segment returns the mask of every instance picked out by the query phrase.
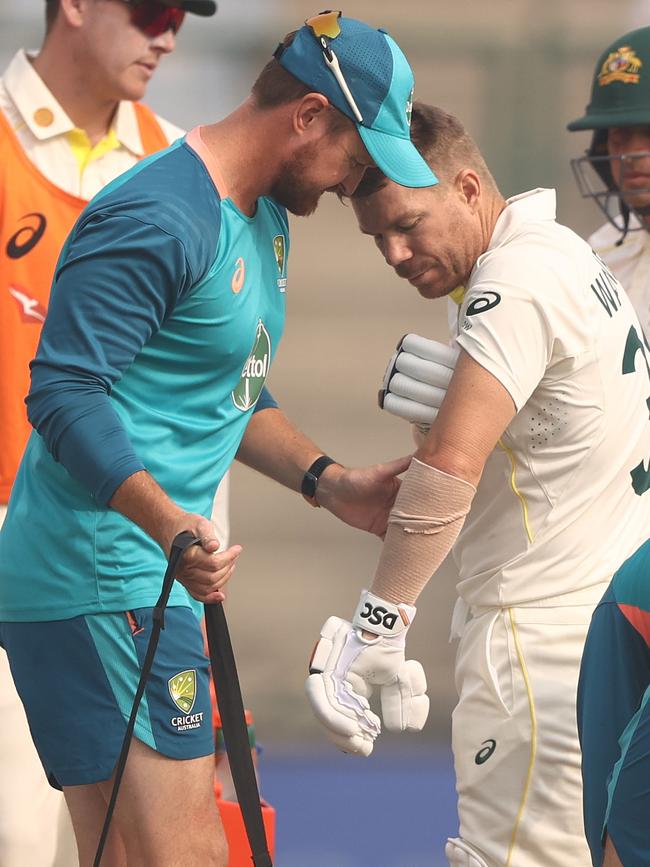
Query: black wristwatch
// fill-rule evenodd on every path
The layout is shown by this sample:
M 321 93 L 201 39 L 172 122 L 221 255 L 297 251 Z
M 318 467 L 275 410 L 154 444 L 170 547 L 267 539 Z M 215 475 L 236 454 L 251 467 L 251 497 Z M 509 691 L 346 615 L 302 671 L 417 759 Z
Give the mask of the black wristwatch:
M 326 455 L 322 455 L 314 461 L 304 474 L 301 485 L 301 492 L 304 498 L 314 507 L 319 507 L 319 503 L 316 500 L 316 495 L 319 479 L 323 471 L 330 465 L 337 463 L 334 459 Z

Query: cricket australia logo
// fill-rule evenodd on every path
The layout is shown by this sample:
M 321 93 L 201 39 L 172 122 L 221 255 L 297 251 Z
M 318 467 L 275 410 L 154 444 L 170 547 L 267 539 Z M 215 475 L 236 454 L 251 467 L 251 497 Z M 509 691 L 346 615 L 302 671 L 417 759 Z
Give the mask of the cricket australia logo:
M 279 273 L 279 276 L 277 280 L 277 286 L 281 292 L 285 292 L 287 280 L 286 277 L 286 245 L 284 235 L 280 234 L 274 237 L 273 242 L 273 248 Z
M 181 671 L 168 680 L 169 693 L 175 705 L 182 715 L 173 717 L 170 721 L 172 726 L 179 732 L 199 728 L 203 721 L 204 712 L 192 713 L 196 698 L 196 669 Z
M 184 713 L 190 713 L 194 705 L 196 697 L 196 670 L 186 670 L 177 674 L 168 680 L 168 687 L 170 695 L 174 703 L 179 710 Z
M 616 81 L 618 81 L 628 84 L 637 84 L 640 79 L 639 71 L 643 64 L 634 51 L 630 46 L 622 46 L 615 51 L 610 53 L 602 65 L 598 78 L 600 86 L 604 86 Z
M 261 319 L 257 323 L 255 343 L 243 366 L 239 382 L 231 394 L 234 405 L 240 412 L 245 412 L 253 407 L 257 401 L 264 385 L 270 367 L 271 355 L 271 339 Z

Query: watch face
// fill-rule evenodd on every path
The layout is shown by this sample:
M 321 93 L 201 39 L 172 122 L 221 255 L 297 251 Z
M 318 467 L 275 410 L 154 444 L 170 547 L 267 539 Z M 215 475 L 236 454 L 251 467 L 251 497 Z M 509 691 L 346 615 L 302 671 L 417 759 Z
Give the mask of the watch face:
M 325 469 L 332 464 L 337 463 L 327 455 L 323 455 L 314 461 L 304 474 L 301 485 L 301 492 L 307 498 L 314 498 L 316 493 L 320 476 Z
M 318 477 L 308 470 L 303 477 L 301 488 L 302 494 L 307 497 L 314 497 L 316 492 L 318 481 Z

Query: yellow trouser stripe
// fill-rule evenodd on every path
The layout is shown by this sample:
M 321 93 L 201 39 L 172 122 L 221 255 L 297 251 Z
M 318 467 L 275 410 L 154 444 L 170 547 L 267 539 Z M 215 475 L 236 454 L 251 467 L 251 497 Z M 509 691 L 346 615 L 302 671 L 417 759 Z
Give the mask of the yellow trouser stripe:
M 531 785 L 536 756 L 537 742 L 537 725 L 534 698 L 514 616 L 513 610 L 509 607 L 508 612 L 518 659 L 524 680 L 528 699 L 531 727 L 531 742 L 529 762 L 523 794 L 516 820 L 513 829 L 505 867 L 511 867 L 513 854 L 519 828 L 525 808 Z

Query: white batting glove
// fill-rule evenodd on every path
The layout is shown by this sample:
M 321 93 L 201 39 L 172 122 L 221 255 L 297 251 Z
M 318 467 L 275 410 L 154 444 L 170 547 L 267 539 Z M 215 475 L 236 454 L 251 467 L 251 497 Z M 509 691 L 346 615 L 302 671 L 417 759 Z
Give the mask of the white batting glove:
M 388 364 L 379 394 L 379 406 L 391 413 L 415 424 L 421 433 L 426 434 L 435 418 L 443 400 L 459 354 L 459 350 L 415 334 L 407 334 L 402 338 Z
M 369 699 L 375 688 L 379 688 L 383 721 L 387 728 L 394 731 L 420 731 L 426 721 L 429 709 L 424 670 L 419 662 L 413 660 L 405 661 L 405 635 L 417 609 L 409 605 L 394 605 L 364 590 L 352 623 L 332 616 L 324 624 L 310 664 L 310 675 L 306 682 L 306 692 L 312 708 L 331 741 L 344 752 L 369 756 L 381 729 L 381 720 L 370 708 Z M 377 638 L 369 640 L 362 637 L 362 630 L 377 633 Z

